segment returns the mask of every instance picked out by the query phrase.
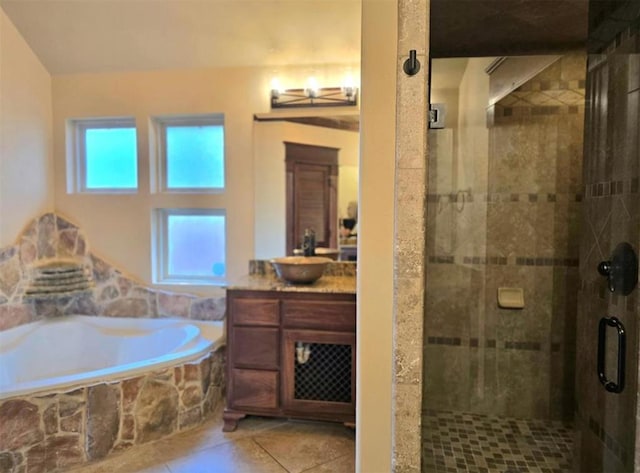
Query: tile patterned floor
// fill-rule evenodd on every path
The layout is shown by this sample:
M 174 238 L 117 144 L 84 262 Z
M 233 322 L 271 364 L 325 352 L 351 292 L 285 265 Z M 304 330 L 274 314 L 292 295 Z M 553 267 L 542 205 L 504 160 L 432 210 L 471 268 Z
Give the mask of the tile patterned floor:
M 249 417 L 241 421 L 237 430 L 232 433 L 222 433 L 221 413 L 194 430 L 155 442 L 138 446 L 120 454 L 116 454 L 105 460 L 74 469 L 70 473 L 353 473 L 355 469 L 355 431 L 340 424 L 317 422 L 291 421 L 256 417 Z
M 464 413 L 431 411 L 423 414 L 423 473 L 567 473 L 571 471 L 573 448 L 573 431 L 571 426 L 558 422 L 506 418 Z

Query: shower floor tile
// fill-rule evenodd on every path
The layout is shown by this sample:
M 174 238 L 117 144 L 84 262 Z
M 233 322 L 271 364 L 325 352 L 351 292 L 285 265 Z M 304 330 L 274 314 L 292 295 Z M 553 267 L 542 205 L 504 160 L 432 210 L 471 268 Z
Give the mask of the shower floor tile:
M 454 412 L 428 411 L 423 416 L 423 473 L 567 473 L 571 471 L 573 448 L 573 431 L 571 425 L 555 421 L 527 420 Z

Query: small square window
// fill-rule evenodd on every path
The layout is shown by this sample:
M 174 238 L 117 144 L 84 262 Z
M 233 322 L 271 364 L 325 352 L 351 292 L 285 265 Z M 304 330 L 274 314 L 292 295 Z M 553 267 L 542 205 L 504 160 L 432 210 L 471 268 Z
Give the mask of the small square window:
M 156 129 L 159 169 L 160 173 L 157 177 L 161 185 L 162 190 L 168 192 L 220 192 L 224 190 L 225 180 L 224 119 L 222 115 L 206 115 L 204 116 L 178 117 L 169 117 L 155 118 L 154 122 Z
M 137 154 L 137 136 L 134 118 L 103 118 L 101 119 L 82 119 L 69 121 L 69 128 L 72 136 L 73 150 L 68 158 L 69 178 L 68 188 L 70 192 L 136 192 L 138 185 Z
M 226 276 L 226 220 L 225 211 L 218 209 L 155 209 L 154 214 L 154 282 L 161 284 L 215 284 L 223 283 Z

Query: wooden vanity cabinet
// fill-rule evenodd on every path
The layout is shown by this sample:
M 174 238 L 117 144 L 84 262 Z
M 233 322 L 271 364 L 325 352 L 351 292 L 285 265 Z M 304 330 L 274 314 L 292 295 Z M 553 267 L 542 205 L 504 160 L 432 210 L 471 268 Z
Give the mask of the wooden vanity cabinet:
M 227 290 L 227 402 L 224 414 L 224 431 L 236 430 L 238 421 L 247 415 L 258 415 L 336 421 L 351 424 L 355 423 L 356 307 L 354 294 L 318 293 L 245 290 Z

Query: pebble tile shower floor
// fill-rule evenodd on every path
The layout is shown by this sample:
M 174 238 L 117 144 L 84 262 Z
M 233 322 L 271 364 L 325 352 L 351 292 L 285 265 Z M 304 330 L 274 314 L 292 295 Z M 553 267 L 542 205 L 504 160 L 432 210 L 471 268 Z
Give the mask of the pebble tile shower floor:
M 423 473 L 567 473 L 571 471 L 573 448 L 573 431 L 571 425 L 555 421 L 525 420 L 456 412 L 428 411 L 423 416 Z

